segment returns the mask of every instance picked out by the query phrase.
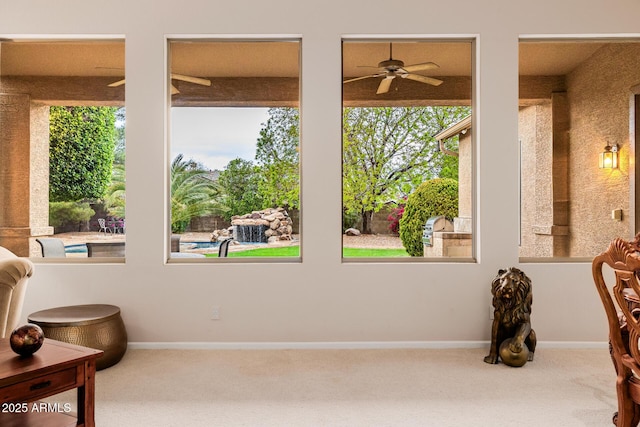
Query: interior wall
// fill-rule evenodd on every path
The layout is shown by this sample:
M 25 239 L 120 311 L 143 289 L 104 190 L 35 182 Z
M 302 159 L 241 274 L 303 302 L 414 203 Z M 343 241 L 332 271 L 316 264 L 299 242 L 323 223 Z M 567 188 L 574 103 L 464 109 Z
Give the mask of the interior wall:
M 23 3 L 0 0 L 0 37 L 49 34 L 106 34 L 126 37 L 127 179 L 127 258 L 125 264 L 79 265 L 38 263 L 27 293 L 23 314 L 55 306 L 88 303 L 108 303 L 120 306 L 132 342 L 335 342 L 474 341 L 489 340 L 490 283 L 499 268 L 518 265 L 532 278 L 534 299 L 532 320 L 540 341 L 607 341 L 605 317 L 592 282 L 590 263 L 518 264 L 518 130 L 518 37 L 523 34 L 594 34 L 639 33 L 640 4 L 630 0 L 618 1 L 616 8 L 597 0 L 584 0 L 577 10 L 574 2 L 541 1 L 529 2 L 459 0 L 455 4 L 433 0 L 407 1 L 389 17 L 385 2 L 329 0 L 312 4 L 288 0 L 252 3 L 202 0 L 165 1 L 111 1 L 108 5 L 68 0 Z M 302 37 L 302 263 L 179 265 L 165 263 L 168 230 L 167 221 L 166 75 L 165 37 L 200 35 L 290 35 Z M 350 35 L 477 36 L 474 119 L 476 190 L 474 213 L 477 263 L 341 263 L 341 37 Z M 220 307 L 221 320 L 209 320 L 213 305 Z

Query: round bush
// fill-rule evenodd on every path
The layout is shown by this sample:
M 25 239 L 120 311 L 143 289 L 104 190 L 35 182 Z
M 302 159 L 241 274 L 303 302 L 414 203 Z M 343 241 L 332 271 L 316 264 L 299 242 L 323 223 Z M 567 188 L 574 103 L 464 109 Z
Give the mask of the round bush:
M 442 215 L 451 220 L 458 215 L 458 181 L 448 178 L 439 178 L 424 182 L 408 197 L 404 212 L 400 222 L 400 237 L 404 247 L 411 256 L 424 256 L 422 238 L 425 224 L 430 217 Z

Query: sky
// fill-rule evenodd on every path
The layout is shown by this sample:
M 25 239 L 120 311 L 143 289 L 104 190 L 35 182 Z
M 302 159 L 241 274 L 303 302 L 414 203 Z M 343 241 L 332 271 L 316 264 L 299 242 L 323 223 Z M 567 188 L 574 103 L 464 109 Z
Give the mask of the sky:
M 268 108 L 240 108 L 174 107 L 171 111 L 171 161 L 181 152 L 185 160 L 193 159 L 212 170 L 216 169 L 221 170 L 232 160 L 239 157 L 244 159 L 254 161 L 256 144 L 262 124 L 268 121 Z

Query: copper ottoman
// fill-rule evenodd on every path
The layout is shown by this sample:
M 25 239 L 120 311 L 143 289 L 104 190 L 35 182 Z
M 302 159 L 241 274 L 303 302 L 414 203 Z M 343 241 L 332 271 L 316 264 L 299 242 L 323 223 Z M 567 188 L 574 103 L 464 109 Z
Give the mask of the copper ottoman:
M 96 370 L 104 369 L 119 362 L 127 350 L 127 333 L 121 316 L 119 307 L 111 305 L 93 304 L 60 307 L 39 311 L 28 315 L 28 321 L 38 325 L 42 328 L 46 339 L 47 338 L 87 347 L 103 350 L 105 355 L 97 359 Z

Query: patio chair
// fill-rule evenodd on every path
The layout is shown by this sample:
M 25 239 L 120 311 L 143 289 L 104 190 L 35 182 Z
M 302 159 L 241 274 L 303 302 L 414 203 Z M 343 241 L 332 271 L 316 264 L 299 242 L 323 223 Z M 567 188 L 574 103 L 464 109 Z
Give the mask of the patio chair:
M 99 232 L 110 233 L 112 232 L 111 228 L 107 227 L 106 220 L 107 219 L 101 218 L 98 219 L 99 228 Z
M 220 242 L 219 246 L 218 255 L 219 258 L 223 257 L 227 257 L 230 242 L 233 240 L 231 237 Z
M 41 249 L 41 253 L 44 258 L 65 258 L 66 256 L 65 248 L 64 244 L 62 240 L 58 238 L 36 238 L 36 242 L 40 245 Z
M 88 257 L 108 257 L 125 258 L 125 242 L 88 242 L 86 244 L 88 252 Z

